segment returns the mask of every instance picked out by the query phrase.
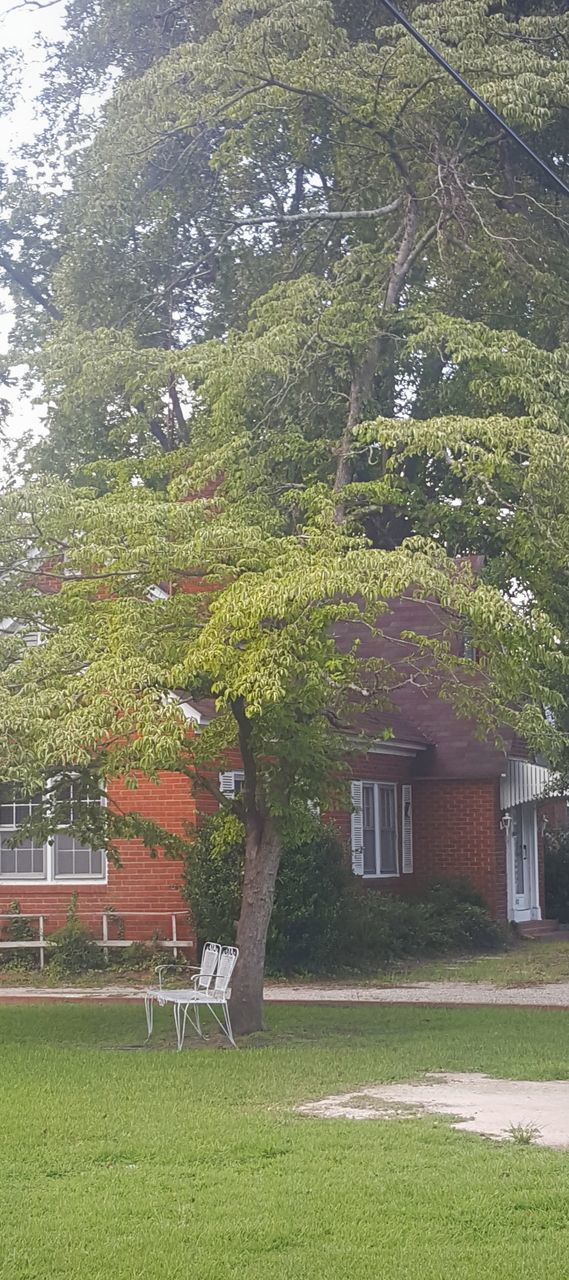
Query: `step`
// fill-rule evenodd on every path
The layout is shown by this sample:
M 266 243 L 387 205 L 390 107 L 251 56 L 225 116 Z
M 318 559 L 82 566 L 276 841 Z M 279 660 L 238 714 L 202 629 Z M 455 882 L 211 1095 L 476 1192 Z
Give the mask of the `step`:
M 533 921 L 521 922 L 517 924 L 517 931 L 523 936 L 531 934 L 532 936 L 543 933 L 551 933 L 556 932 L 559 928 L 559 921 L 555 919 L 543 919 Z
M 518 928 L 518 932 L 523 939 L 530 941 L 551 942 L 565 942 L 569 941 L 569 927 L 565 925 L 561 927 L 558 923 L 554 928 L 533 930 L 529 923 L 524 929 Z

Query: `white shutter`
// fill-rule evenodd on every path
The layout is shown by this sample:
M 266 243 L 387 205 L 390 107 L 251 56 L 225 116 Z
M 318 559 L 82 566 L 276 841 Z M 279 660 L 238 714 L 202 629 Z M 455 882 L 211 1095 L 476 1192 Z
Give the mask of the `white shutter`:
M 410 785 L 402 785 L 402 873 L 409 874 L 413 872 L 413 839 L 412 816 L 412 789 Z
M 224 772 L 219 774 L 219 786 L 221 793 L 229 798 L 233 798 L 235 794 L 235 774 L 234 770 L 229 772 Z
M 363 846 L 364 842 L 363 827 L 363 786 L 361 782 L 352 782 L 351 787 L 352 812 L 351 823 L 352 870 L 355 875 L 363 876 L 364 870 L 364 853 Z

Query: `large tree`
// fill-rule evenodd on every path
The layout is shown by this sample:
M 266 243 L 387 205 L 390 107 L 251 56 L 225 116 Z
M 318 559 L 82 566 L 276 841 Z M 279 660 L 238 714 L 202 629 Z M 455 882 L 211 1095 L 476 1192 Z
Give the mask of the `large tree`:
M 411 542 L 392 552 L 377 549 L 337 528 L 333 495 L 313 492 L 311 510 L 293 532 L 282 531 L 268 505 L 251 513 L 247 502 L 222 495 L 181 502 L 179 480 L 188 480 L 184 457 L 170 456 L 181 476 L 158 492 L 117 477 L 106 493 L 51 482 L 15 491 L 0 503 L 1 613 L 19 620 L 21 630 L 0 637 L 0 775 L 37 791 L 48 781 L 77 773 L 103 788 L 110 777 L 155 777 L 160 770 L 179 770 L 233 809 L 244 825 L 246 848 L 243 895 L 237 933 L 240 956 L 234 987 L 235 1024 L 243 1033 L 261 1026 L 265 945 L 284 836 L 301 837 L 313 803 L 324 805 L 337 776 L 344 776 L 358 705 L 387 706 L 402 672 L 385 661 L 360 661 L 356 637 L 351 649 L 339 651 L 333 634 L 337 621 L 364 621 L 378 633 L 390 599 L 409 589 L 445 604 L 449 634 L 413 656 L 415 678 L 428 678 L 435 659 L 441 696 L 454 697 L 462 714 L 475 714 L 486 733 L 496 734 L 506 720 L 541 749 L 554 749 L 558 735 L 540 711 L 541 699 L 557 707 L 560 660 L 555 633 L 545 618 L 528 624 L 495 590 L 474 579 L 468 567 L 454 564 L 434 545 Z M 79 824 L 78 833 L 112 852 L 115 837 L 139 836 L 151 847 L 180 853 L 180 842 L 152 824 L 108 805 L 68 814 L 56 780 L 40 820 L 48 831 L 59 822 Z M 465 662 L 461 678 L 450 645 L 457 627 L 465 623 L 488 658 L 486 680 L 473 682 Z M 241 750 L 244 789 L 234 802 L 219 794 L 215 778 L 228 747 Z M 179 701 L 214 697 L 218 714 L 207 728 L 192 733 Z M 28 649 L 25 634 L 40 630 L 44 643 Z M 152 590 L 159 581 L 169 590 Z
M 375 699 L 385 704 L 398 674 L 378 663 L 371 673 L 358 670 L 357 653 L 339 656 L 332 639 L 335 620 L 363 613 L 372 626 L 391 596 L 407 589 L 437 598 L 449 609 L 449 627 L 465 619 L 488 658 L 485 697 L 467 681 L 449 680 L 462 710 L 476 709 L 489 731 L 508 718 L 538 746 L 554 748 L 551 710 L 562 706 L 565 636 L 543 615 L 534 575 L 530 609 L 520 610 L 521 571 L 515 600 L 457 570 L 453 555 L 464 550 L 502 551 L 503 493 L 518 505 L 526 473 L 523 456 L 509 471 L 502 465 L 514 434 L 564 433 L 563 286 L 568 266 L 565 225 L 555 197 L 462 93 L 376 4 L 318 0 L 236 0 L 174 9 L 167 22 L 147 0 L 117 6 L 76 1 L 67 12 L 71 42 L 57 51 L 45 105 L 51 120 L 42 146 L 61 187 L 33 193 L 22 178 L 14 207 L 27 210 L 36 294 L 17 282 L 18 330 L 49 403 L 49 435 L 28 457 L 28 471 L 63 476 L 7 495 L 0 513 L 3 558 L 2 613 L 45 631 L 46 643 L 30 653 L 13 636 L 4 642 L 1 707 L 2 773 L 35 786 L 47 772 L 79 766 L 103 780 L 114 773 L 182 768 L 205 781 L 229 744 L 241 747 L 246 784 L 238 805 L 248 839 L 236 995 L 241 1030 L 260 1025 L 263 954 L 283 831 L 319 798 L 345 743 L 346 699 L 368 679 Z M 562 171 L 566 146 L 568 19 L 544 0 L 531 15 L 514 0 L 445 0 L 409 7 L 422 30 Z M 215 697 L 219 715 L 205 734 L 189 738 L 174 690 Z M 467 436 L 490 488 L 500 470 L 497 497 L 488 505 L 462 464 Z M 110 91 L 98 121 L 81 117 L 75 87 Z M 435 653 L 440 671 L 451 670 L 444 643 Z M 107 811 L 109 842 L 124 819 Z M 148 595 L 155 583 L 170 584 L 164 601 Z M 46 593 L 45 565 L 58 589 Z M 432 541 L 405 541 L 418 531 Z

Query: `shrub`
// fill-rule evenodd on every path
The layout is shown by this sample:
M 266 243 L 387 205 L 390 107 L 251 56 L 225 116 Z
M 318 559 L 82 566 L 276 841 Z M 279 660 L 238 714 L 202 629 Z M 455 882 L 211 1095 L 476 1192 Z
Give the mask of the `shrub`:
M 55 951 L 50 960 L 50 965 L 58 972 L 65 974 L 77 974 L 87 971 L 104 967 L 104 958 L 102 952 L 96 943 L 92 932 L 80 922 L 77 916 L 77 895 L 73 894 L 67 913 L 66 924 L 49 936 L 49 942 L 55 945 Z
M 343 850 L 332 829 L 316 820 L 310 838 L 285 848 L 277 880 L 274 908 L 267 943 L 267 968 L 274 973 L 315 972 L 341 966 L 363 969 L 380 968 L 406 958 L 498 947 L 504 944 L 504 933 L 491 918 L 482 898 L 467 881 L 456 878 L 434 884 L 422 899 L 406 899 L 367 888 L 349 874 Z M 200 943 L 208 939 L 233 943 L 240 902 L 244 857 L 243 828 L 234 816 L 221 813 L 209 819 L 197 834 L 185 866 L 185 889 Z
M 341 942 L 343 901 L 349 881 L 344 851 L 333 830 L 315 818 L 313 831 L 307 840 L 285 847 L 277 879 L 274 908 L 268 936 L 268 967 L 276 972 L 319 971 L 339 959 L 338 950 Z
M 424 955 L 498 948 L 504 944 L 505 936 L 501 928 L 491 917 L 480 896 L 468 883 L 451 880 L 434 885 L 421 899 L 406 899 L 390 894 L 382 894 L 355 884 L 346 897 L 342 938 L 342 957 L 347 964 L 362 968 L 377 968 L 408 958 L 419 958 Z
M 21 914 L 21 908 L 19 900 L 14 900 L 9 905 L 6 911 L 14 917 L 4 923 L 2 929 L 2 940 L 18 942 L 36 939 L 36 933 L 30 920 Z M 39 953 L 34 950 L 23 948 L 17 948 L 13 950 L 3 949 L 0 953 L 0 962 L 4 965 L 25 969 L 36 967 L 39 961 Z
M 565 923 L 569 922 L 569 830 L 546 832 L 544 843 L 545 899 L 546 916 Z
M 309 839 L 285 847 L 277 879 L 274 907 L 267 944 L 267 965 L 273 972 L 316 971 L 332 961 L 339 937 L 343 895 L 348 880 L 343 850 L 333 832 L 315 818 Z M 244 857 L 243 827 L 234 816 L 221 813 L 208 819 L 194 840 L 185 867 L 185 890 L 200 943 L 210 938 L 228 944 L 234 942 L 241 895 Z

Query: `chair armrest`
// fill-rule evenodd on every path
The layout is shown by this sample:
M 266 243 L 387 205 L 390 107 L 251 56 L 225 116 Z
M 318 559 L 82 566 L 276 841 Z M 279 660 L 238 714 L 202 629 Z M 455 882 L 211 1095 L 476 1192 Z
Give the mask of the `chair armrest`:
M 159 989 L 162 990 L 162 981 L 164 973 L 169 970 L 177 970 L 181 967 L 174 963 L 164 963 L 155 967 L 155 971 L 158 975 Z M 199 966 L 183 965 L 184 970 L 196 971 L 196 977 L 198 976 L 200 971 Z M 191 982 L 196 981 L 192 977 Z

